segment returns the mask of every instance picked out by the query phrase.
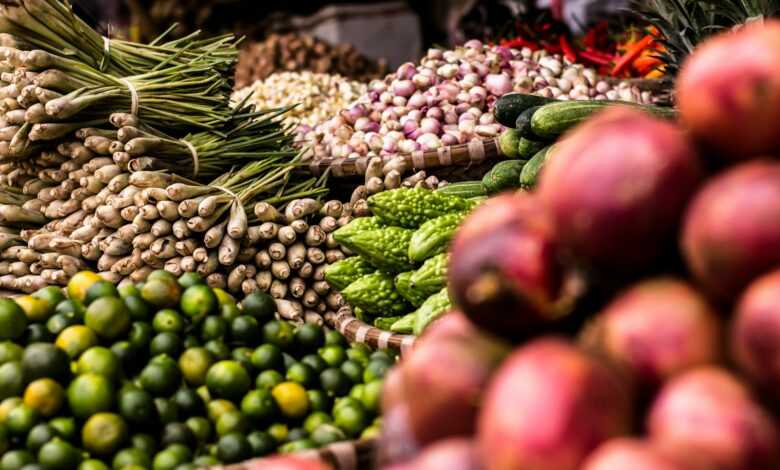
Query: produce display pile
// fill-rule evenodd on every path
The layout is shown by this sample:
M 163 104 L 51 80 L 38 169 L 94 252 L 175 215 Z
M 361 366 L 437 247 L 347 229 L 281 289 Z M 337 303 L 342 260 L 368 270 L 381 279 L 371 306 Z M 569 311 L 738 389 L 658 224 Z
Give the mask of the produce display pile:
M 532 190 L 506 193 L 483 202 L 466 217 L 451 243 L 447 268 L 449 289 L 457 310 L 436 320 L 387 378 L 383 396 L 382 468 L 397 470 L 454 468 L 480 470 L 533 469 L 558 470 L 670 469 L 679 470 L 771 469 L 780 467 L 777 348 L 780 343 L 780 169 L 777 127 L 780 117 L 780 21 L 768 20 L 721 34 L 703 43 L 683 64 L 675 88 L 680 121 L 631 105 L 603 109 L 569 132 L 552 148 Z
M 274 317 L 277 305 L 268 294 L 254 293 L 238 302 L 224 290 L 209 288 L 198 274 L 189 273 L 177 278 L 164 271 L 153 271 L 143 283 L 118 288 L 91 272 L 80 272 L 69 281 L 66 298 L 58 287 L 47 287 L 16 300 L 0 299 L 0 401 L 0 469 L 15 469 L 34 464 L 53 470 L 137 469 L 180 470 L 241 461 L 278 452 L 286 453 L 379 433 L 377 414 L 383 374 L 396 361 L 392 355 L 356 345 L 350 347 L 339 333 L 309 324 L 298 327 Z

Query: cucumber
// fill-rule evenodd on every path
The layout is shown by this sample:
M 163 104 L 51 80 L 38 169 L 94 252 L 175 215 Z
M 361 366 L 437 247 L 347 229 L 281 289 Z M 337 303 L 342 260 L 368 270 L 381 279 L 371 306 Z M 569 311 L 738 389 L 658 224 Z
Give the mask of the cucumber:
M 534 187 L 544 165 L 551 154 L 554 146 L 549 146 L 538 152 L 524 167 L 519 178 L 519 186 L 523 189 L 530 189 Z
M 519 135 L 524 138 L 539 139 L 533 132 L 532 126 L 531 124 L 533 116 L 538 110 L 542 108 L 541 106 L 534 106 L 523 111 L 518 117 L 515 123 L 515 128 Z
M 537 153 L 548 145 L 548 143 L 540 141 L 525 138 L 521 138 L 518 145 L 518 151 L 520 159 L 529 160 Z
M 518 158 L 518 152 L 520 136 L 517 130 L 511 128 L 504 131 L 499 138 L 499 143 L 500 151 L 508 158 Z
M 509 189 L 518 188 L 519 178 L 522 171 L 528 160 L 507 160 L 496 164 L 484 177 L 482 183 L 489 194 L 494 194 Z
M 541 106 L 556 100 L 536 95 L 520 93 L 507 93 L 497 100 L 494 112 L 497 121 L 503 125 L 510 128 L 514 127 L 518 116 L 526 109 L 533 106 Z
M 476 197 L 481 197 L 487 195 L 487 193 L 483 186 L 481 181 L 463 181 L 465 182 L 452 183 L 438 189 L 435 191 L 443 194 L 461 197 L 465 199 L 470 199 Z
M 593 114 L 610 106 L 621 105 L 632 107 L 646 111 L 659 117 L 672 119 L 676 117 L 676 111 L 672 108 L 637 104 L 628 102 L 603 100 L 593 101 L 567 101 L 548 104 L 543 106 L 532 115 L 531 122 L 532 133 L 544 139 L 554 139 L 584 121 Z

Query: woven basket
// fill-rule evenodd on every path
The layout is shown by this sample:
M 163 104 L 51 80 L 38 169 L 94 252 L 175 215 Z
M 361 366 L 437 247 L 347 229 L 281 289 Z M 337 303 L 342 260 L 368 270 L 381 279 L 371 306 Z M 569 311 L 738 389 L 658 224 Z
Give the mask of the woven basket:
M 334 444 L 320 449 L 295 453 L 297 457 L 327 464 L 334 470 L 373 470 L 378 468 L 376 462 L 377 440 L 363 440 L 361 441 L 348 441 Z M 266 470 L 268 465 L 264 463 L 265 459 L 254 459 L 242 463 L 224 466 L 218 466 L 208 467 L 208 470 Z
M 340 309 L 336 314 L 330 313 L 325 315 L 325 320 L 328 325 L 341 333 L 351 343 L 357 343 L 364 344 L 373 349 L 392 349 L 400 351 L 402 356 L 413 348 L 416 340 L 416 336 L 399 334 L 379 329 L 363 322 L 354 316 L 352 309 L 348 305 Z

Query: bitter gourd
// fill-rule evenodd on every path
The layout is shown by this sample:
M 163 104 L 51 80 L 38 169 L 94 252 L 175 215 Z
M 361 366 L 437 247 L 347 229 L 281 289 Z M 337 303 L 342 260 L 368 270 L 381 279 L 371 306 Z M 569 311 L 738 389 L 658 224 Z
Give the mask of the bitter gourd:
M 421 306 L 429 295 L 422 294 L 412 286 L 412 277 L 415 273 L 415 271 L 409 271 L 397 275 L 394 280 L 397 291 L 408 301 L 415 307 Z
M 450 310 L 453 307 L 446 287 L 437 293 L 433 295 L 414 313 L 415 319 L 413 334 L 419 335 L 434 321 Z
M 325 271 L 325 280 L 335 289 L 340 291 L 356 280 L 363 276 L 372 273 L 377 269 L 360 256 L 354 256 L 346 258 L 328 266 Z
M 378 269 L 392 273 L 398 273 L 410 270 L 413 266 L 408 257 L 409 245 L 414 232 L 413 230 L 397 227 L 386 227 L 379 229 L 365 231 L 357 233 L 341 243 L 345 247 L 362 256 L 365 260 Z
M 446 286 L 448 259 L 448 254 L 444 253 L 427 260 L 412 276 L 410 280 L 412 289 L 420 295 L 427 297 L 436 293 Z
M 372 196 L 368 200 L 368 204 L 374 215 L 384 224 L 409 228 L 417 228 L 425 222 L 442 215 L 469 210 L 474 207 L 477 203 L 459 197 L 421 188 L 402 188 L 393 190 L 381 192 Z
M 397 322 L 406 317 L 404 316 L 396 316 L 392 317 L 379 317 L 373 320 L 373 326 L 382 330 L 391 331 L 392 326 Z
M 411 239 L 409 250 L 409 259 L 415 262 L 422 262 L 432 257 L 445 252 L 456 231 L 467 215 L 466 211 L 459 213 L 448 214 L 426 222 L 418 229 L 414 233 Z
M 349 223 L 333 232 L 334 239 L 341 244 L 346 246 L 356 234 L 370 230 L 375 230 L 383 227 L 384 226 L 377 217 L 360 217 L 354 219 Z
M 345 300 L 354 307 L 358 307 L 370 314 L 377 316 L 399 316 L 408 313 L 413 307 L 399 294 L 395 287 L 392 276 L 381 272 L 376 272 L 362 277 L 351 284 L 341 292 Z
M 389 331 L 400 334 L 413 334 L 416 317 L 416 315 L 414 312 L 402 317 L 396 321 L 390 326 Z

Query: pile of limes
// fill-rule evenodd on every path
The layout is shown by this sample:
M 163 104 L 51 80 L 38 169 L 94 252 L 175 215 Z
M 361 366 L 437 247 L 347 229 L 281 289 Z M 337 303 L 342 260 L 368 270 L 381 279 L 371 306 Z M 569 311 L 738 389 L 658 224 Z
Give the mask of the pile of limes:
M 377 412 L 383 376 L 396 360 L 386 352 L 373 352 L 360 345 L 349 346 L 339 333 L 308 324 L 298 327 L 275 318 L 276 304 L 267 294 L 253 293 L 239 303 L 223 290 L 208 288 L 197 274 L 189 273 L 177 279 L 165 271 L 154 271 L 143 284 L 118 287 L 87 271 L 72 277 L 65 296 L 60 288 L 48 287 L 14 300 L 0 298 L 0 470 L 185 470 L 213 464 L 232 463 L 277 452 L 290 452 L 318 447 L 338 441 L 376 436 L 380 422 Z

